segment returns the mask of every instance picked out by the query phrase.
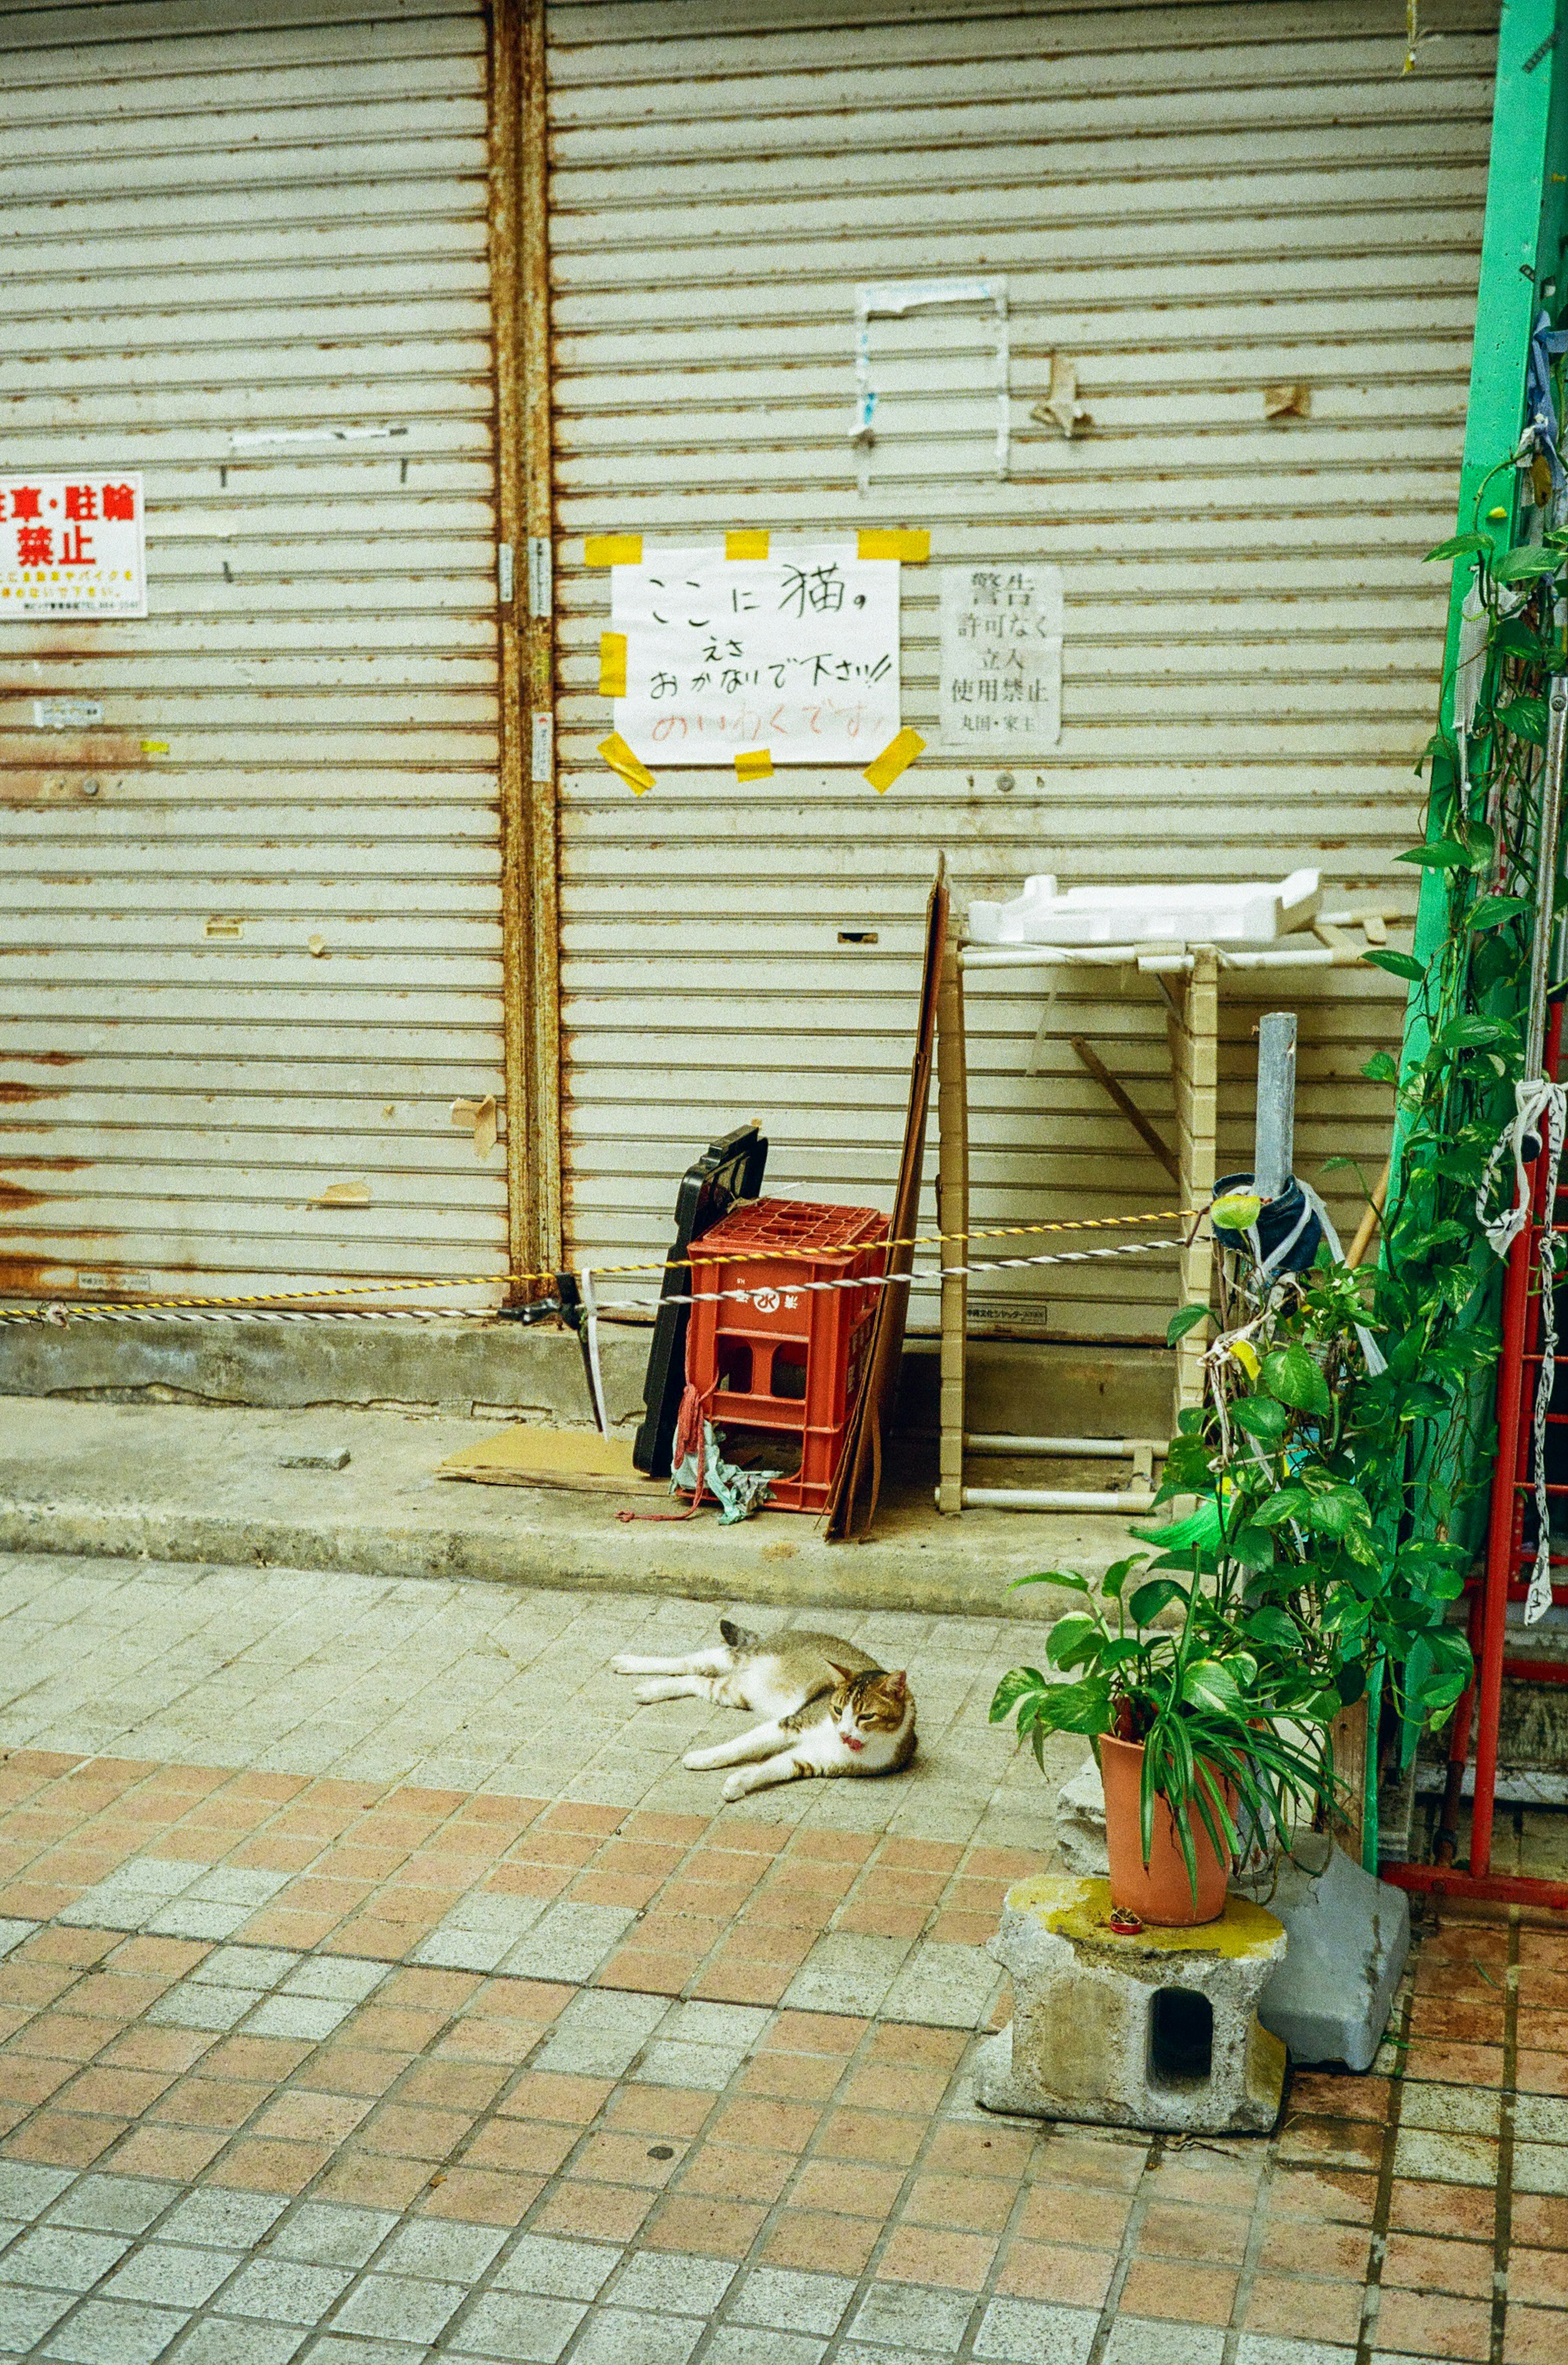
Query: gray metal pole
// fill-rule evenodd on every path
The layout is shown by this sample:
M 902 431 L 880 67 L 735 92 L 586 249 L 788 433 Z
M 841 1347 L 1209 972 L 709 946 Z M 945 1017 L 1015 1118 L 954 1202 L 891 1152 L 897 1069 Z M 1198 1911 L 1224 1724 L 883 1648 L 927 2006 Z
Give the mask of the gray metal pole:
M 1281 1198 L 1292 1180 L 1297 1037 L 1297 1020 L 1295 1013 L 1277 1012 L 1265 1014 L 1260 1023 L 1253 1182 L 1256 1193 L 1266 1203 Z

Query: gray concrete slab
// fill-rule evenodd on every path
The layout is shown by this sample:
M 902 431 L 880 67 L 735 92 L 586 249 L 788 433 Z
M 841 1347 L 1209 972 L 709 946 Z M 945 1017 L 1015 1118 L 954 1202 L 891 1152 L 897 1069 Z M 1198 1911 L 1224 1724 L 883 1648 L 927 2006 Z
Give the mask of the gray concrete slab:
M 484 1578 L 516 1585 L 678 1595 L 690 1599 L 813 1607 L 851 1599 L 863 1608 L 1037 1619 L 1070 1607 L 1070 1596 L 1054 1587 L 1009 1592 L 1010 1579 L 1057 1565 L 1096 1575 L 1126 1548 L 1126 1524 L 1116 1518 L 978 1511 L 942 1519 L 925 1488 L 894 1489 L 869 1541 L 829 1545 L 812 1518 L 775 1512 L 727 1529 L 708 1510 L 687 1521 L 622 1520 L 619 1511 L 676 1509 L 662 1486 L 625 1498 L 439 1480 L 436 1466 L 481 1432 L 465 1417 L 331 1408 L 286 1411 L 11 1396 L 0 1426 L 0 1550 L 336 1570 L 399 1577 Z M 279 1457 L 347 1444 L 352 1459 L 342 1469 L 284 1467 Z

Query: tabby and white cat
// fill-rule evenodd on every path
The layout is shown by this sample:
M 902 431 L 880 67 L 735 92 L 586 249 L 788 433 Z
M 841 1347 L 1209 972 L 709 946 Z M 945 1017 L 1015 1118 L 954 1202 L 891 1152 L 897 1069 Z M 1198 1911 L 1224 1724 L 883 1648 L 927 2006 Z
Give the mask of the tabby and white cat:
M 911 1762 L 916 1749 L 915 1706 L 905 1672 L 885 1672 L 855 1645 L 827 1633 L 789 1629 L 765 1639 L 726 1620 L 719 1621 L 722 1645 L 674 1659 L 622 1653 L 611 1662 L 616 1672 L 653 1678 L 637 1686 L 636 1697 L 644 1703 L 691 1696 L 761 1714 L 766 1721 L 732 1742 L 687 1753 L 684 1763 L 693 1770 L 745 1765 L 724 1781 L 723 1797 L 732 1801 L 761 1788 L 815 1776 L 868 1777 L 900 1771 Z

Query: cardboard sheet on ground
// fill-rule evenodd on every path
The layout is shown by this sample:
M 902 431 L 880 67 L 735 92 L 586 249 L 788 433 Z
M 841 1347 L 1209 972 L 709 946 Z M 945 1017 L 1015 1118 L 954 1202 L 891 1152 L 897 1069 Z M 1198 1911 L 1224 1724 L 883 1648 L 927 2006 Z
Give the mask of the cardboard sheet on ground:
M 633 1466 L 632 1434 L 605 1436 L 588 1429 L 557 1429 L 521 1423 L 461 1450 L 436 1467 L 437 1477 L 501 1485 L 545 1486 L 607 1494 L 667 1491 L 659 1482 L 646 1477 Z

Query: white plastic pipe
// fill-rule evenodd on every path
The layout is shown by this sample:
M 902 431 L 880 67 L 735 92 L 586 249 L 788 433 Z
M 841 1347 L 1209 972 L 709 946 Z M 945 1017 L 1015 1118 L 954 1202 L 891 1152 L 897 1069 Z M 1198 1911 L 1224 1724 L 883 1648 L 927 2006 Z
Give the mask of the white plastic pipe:
M 965 1485 L 962 1490 L 962 1508 L 986 1508 L 1013 1510 L 1076 1511 L 1086 1513 L 1148 1513 L 1155 1508 L 1155 1496 L 1147 1490 L 1097 1493 L 1061 1489 L 993 1488 Z
M 1170 1452 L 1167 1441 L 1102 1437 L 1028 1436 L 1002 1433 L 965 1433 L 965 1449 L 971 1452 L 1108 1460 L 1131 1459 L 1138 1451 L 1147 1451 L 1158 1459 Z

